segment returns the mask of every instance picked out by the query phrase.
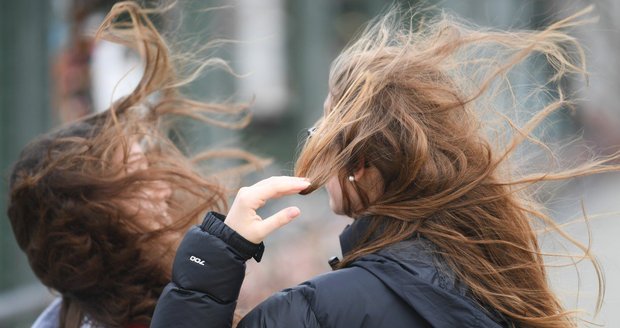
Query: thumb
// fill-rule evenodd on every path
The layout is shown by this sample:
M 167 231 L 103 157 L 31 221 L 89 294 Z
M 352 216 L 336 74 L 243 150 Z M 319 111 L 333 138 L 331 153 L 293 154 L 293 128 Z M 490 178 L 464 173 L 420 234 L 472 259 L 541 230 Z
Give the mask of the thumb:
M 276 230 L 289 223 L 295 218 L 299 216 L 301 212 L 298 207 L 292 206 L 294 207 L 288 207 L 265 219 L 261 222 L 259 230 L 259 234 L 262 236 L 261 241 Z

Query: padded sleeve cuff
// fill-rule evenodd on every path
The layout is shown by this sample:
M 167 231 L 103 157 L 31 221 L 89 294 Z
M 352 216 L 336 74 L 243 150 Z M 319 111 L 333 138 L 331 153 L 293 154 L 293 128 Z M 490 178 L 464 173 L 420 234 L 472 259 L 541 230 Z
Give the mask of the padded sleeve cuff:
M 264 250 L 264 243 L 255 244 L 247 240 L 224 223 L 225 216 L 216 212 L 209 212 L 205 217 L 203 222 L 200 227 L 204 231 L 214 236 L 219 238 L 233 248 L 243 259 L 247 260 L 253 258 L 258 262 L 260 262 L 262 258 Z

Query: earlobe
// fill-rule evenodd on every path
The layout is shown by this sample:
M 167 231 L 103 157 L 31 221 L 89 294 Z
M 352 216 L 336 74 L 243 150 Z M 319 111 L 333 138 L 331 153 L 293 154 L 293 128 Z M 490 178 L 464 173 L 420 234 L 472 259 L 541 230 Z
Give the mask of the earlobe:
M 355 181 L 360 181 L 364 175 L 366 170 L 365 169 L 365 165 L 360 165 L 356 171 L 350 176 L 353 177 Z

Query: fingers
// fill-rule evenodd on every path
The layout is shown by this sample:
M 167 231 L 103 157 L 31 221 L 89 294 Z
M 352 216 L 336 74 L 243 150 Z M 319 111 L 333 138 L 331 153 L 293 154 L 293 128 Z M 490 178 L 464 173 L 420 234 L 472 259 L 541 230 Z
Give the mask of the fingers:
M 265 239 L 265 238 L 276 230 L 289 223 L 295 218 L 299 216 L 301 212 L 299 208 L 294 206 L 292 207 L 288 207 L 265 219 L 258 225 L 257 230 L 257 237 L 255 241 L 251 241 L 257 243 Z
M 304 178 L 285 176 L 279 176 L 277 177 L 271 177 L 260 181 L 252 186 L 241 188 L 237 196 L 244 204 L 254 210 L 255 210 L 264 205 L 267 200 L 297 193 L 307 188 L 312 183 Z
M 310 183 L 307 179 L 287 176 L 280 176 L 265 179 L 249 187 L 244 187 L 239 190 L 236 197 L 224 222 L 243 237 L 252 242 L 259 243 L 271 233 L 289 222 L 300 214 L 299 208 L 295 207 L 289 207 L 279 212 L 264 220 L 255 212 L 263 206 L 270 199 L 298 193 L 308 187 Z
M 306 188 L 310 185 L 310 181 L 306 178 L 286 176 L 275 176 L 260 181 L 251 187 L 258 189 L 260 194 L 268 198 L 275 198 L 290 194 L 297 192 L 301 188 Z

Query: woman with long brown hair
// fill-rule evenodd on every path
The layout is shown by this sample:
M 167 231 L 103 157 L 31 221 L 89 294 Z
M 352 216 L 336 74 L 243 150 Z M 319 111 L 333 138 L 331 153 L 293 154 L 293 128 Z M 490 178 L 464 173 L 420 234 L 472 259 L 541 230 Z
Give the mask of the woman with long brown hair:
M 470 27 L 447 15 L 417 20 L 393 9 L 373 23 L 332 64 L 324 114 L 312 131 L 297 161 L 295 174 L 309 179 L 313 184 L 304 193 L 326 186 L 333 211 L 355 219 L 340 237 L 344 259 L 331 262 L 336 270 L 275 294 L 240 320 L 238 327 L 574 327 L 579 323 L 575 311 L 566 310 L 550 287 L 537 234 L 538 228 L 554 231 L 584 251 L 582 255 L 565 255 L 570 259 L 587 259 L 593 263 L 600 278 L 601 272 L 589 249 L 567 236 L 531 195 L 530 187 L 542 183 L 619 169 L 606 158 L 579 166 L 525 174 L 508 165 L 518 146 L 527 143 L 552 151 L 531 134 L 549 115 L 571 104 L 561 87 L 563 78 L 586 75 L 583 52 L 577 41 L 564 30 L 583 22 L 588 9 L 536 31 L 496 31 Z M 266 229 L 255 210 L 287 187 L 279 178 L 242 189 L 226 217 L 212 213 L 210 221 L 189 231 L 178 250 L 174 265 L 173 278 L 159 300 L 153 320 L 153 327 L 223 327 L 232 325 L 232 312 L 218 312 L 219 306 L 234 306 L 245 269 L 245 260 L 262 252 L 257 246 L 274 227 L 285 224 L 293 215 Z M 546 59 L 552 72 L 540 92 L 553 91 L 557 97 L 543 104 L 523 126 L 514 122 L 497 106 L 520 110 L 521 100 L 500 95 L 513 96 L 510 77 L 521 64 L 534 57 Z M 231 243 L 227 235 L 236 232 L 247 239 L 245 244 Z M 503 119 L 489 124 L 490 114 Z
M 143 76 L 137 88 L 106 111 L 66 125 L 31 142 L 23 150 L 11 174 L 8 214 L 17 242 L 26 254 L 33 271 L 43 284 L 59 294 L 59 298 L 36 323 L 34 327 L 147 327 L 161 291 L 169 280 L 171 263 L 177 246 L 184 232 L 201 218 L 207 210 L 225 210 L 228 190 L 212 176 L 216 172 L 201 170 L 203 160 L 226 156 L 245 159 L 254 164 L 261 162 L 249 155 L 238 151 L 209 152 L 192 155 L 181 149 L 170 138 L 171 124 L 180 118 L 193 119 L 228 127 L 241 127 L 248 121 L 247 107 L 230 104 L 205 103 L 186 98 L 180 91 L 181 87 L 192 81 L 194 70 L 187 77 L 178 70 L 185 57 L 172 53 L 150 19 L 152 15 L 160 14 L 165 8 L 155 10 L 143 9 L 134 2 L 123 2 L 115 5 L 98 30 L 98 38 L 125 45 L 137 51 L 144 61 Z M 197 70 L 223 62 L 216 60 L 205 60 Z

